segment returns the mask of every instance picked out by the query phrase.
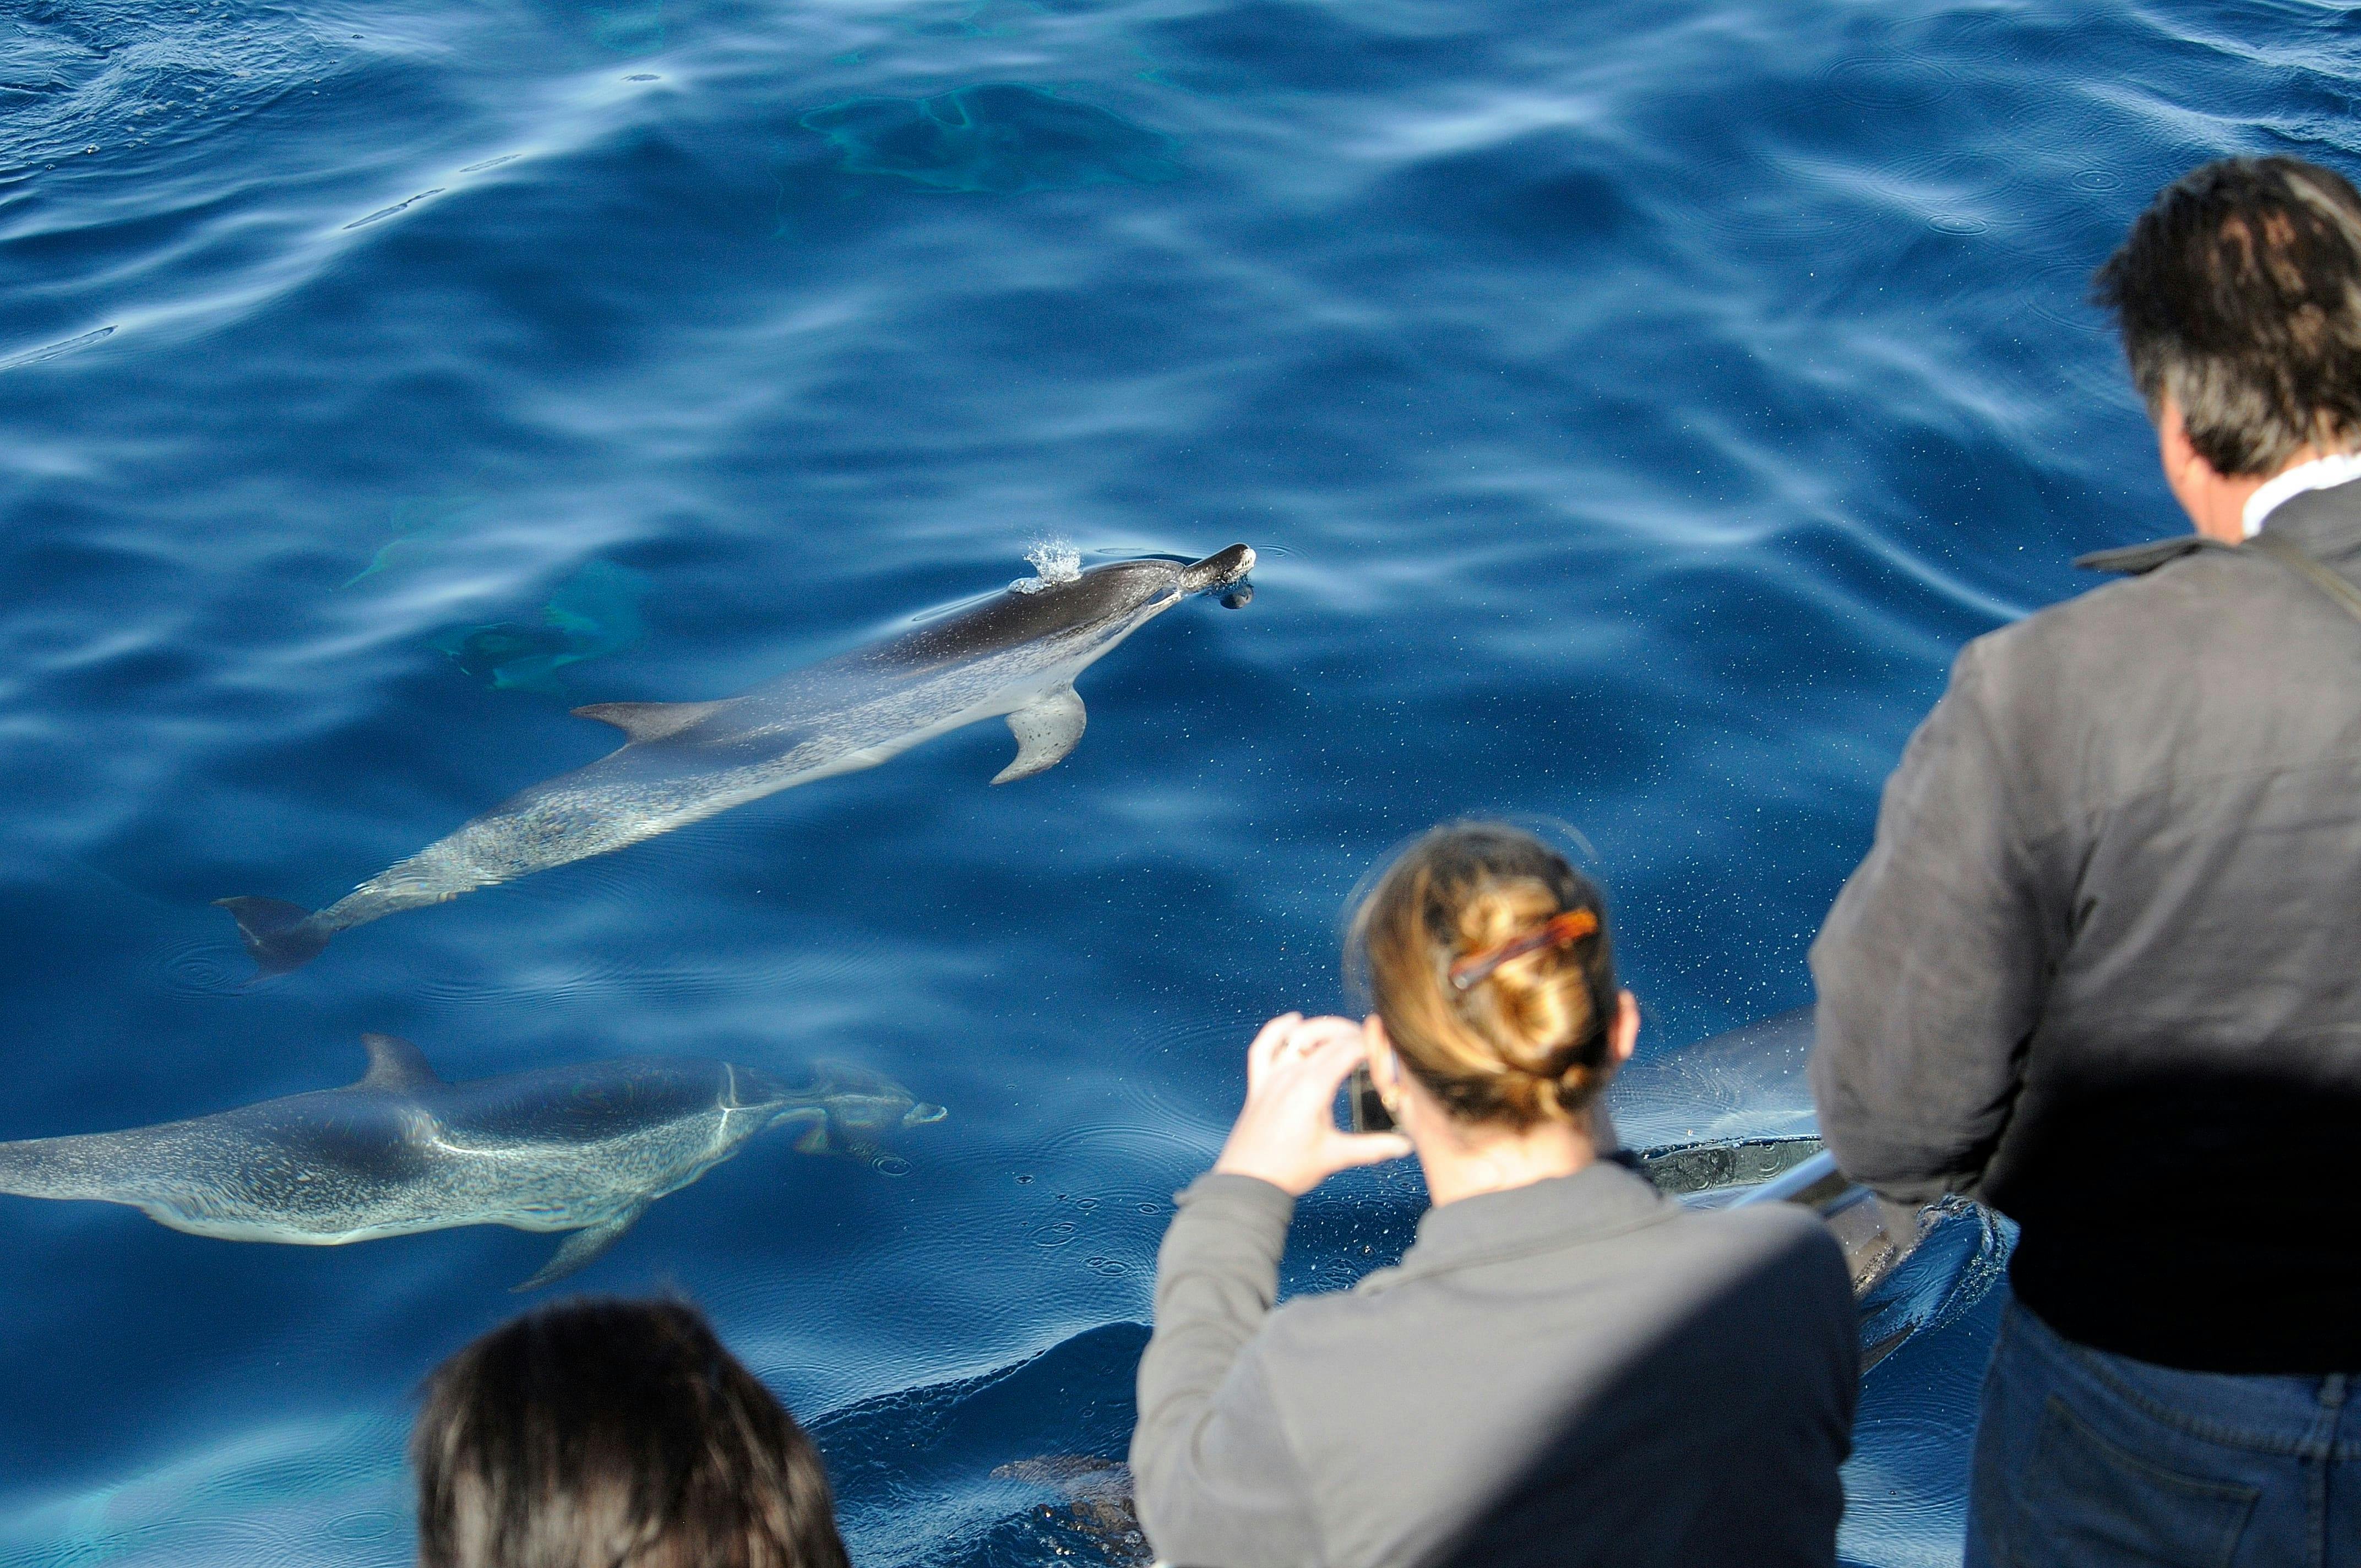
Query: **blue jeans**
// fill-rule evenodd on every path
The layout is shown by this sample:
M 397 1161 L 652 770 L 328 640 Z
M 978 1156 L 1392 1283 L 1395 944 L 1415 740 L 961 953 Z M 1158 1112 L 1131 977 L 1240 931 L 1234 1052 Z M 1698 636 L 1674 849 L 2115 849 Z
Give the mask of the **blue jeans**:
M 2239 1376 L 2179 1371 L 2095 1350 L 2068 1341 L 2013 1300 L 2004 1317 L 1983 1386 L 1969 1508 L 1965 1568 L 2361 1568 L 2361 1398 L 2348 1402 L 2349 1376 Z

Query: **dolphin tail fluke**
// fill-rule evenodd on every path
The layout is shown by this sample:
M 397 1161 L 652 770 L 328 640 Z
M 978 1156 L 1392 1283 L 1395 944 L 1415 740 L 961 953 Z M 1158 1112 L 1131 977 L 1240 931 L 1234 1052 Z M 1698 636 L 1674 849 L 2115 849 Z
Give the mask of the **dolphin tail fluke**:
M 540 1288 L 579 1271 L 606 1254 L 636 1223 L 648 1205 L 642 1203 L 606 1222 L 570 1234 L 544 1266 L 530 1277 L 511 1288 L 517 1294 Z
M 995 785 L 1030 777 L 1054 765 L 1073 751 L 1084 732 L 1088 714 L 1082 700 L 1070 682 L 1007 715 L 1007 722 L 1020 748 L 1016 758 L 990 782 Z
M 258 896 L 235 896 L 214 901 L 233 915 L 247 949 L 259 966 L 258 978 L 282 973 L 302 966 L 324 948 L 333 933 L 314 913 L 291 902 Z

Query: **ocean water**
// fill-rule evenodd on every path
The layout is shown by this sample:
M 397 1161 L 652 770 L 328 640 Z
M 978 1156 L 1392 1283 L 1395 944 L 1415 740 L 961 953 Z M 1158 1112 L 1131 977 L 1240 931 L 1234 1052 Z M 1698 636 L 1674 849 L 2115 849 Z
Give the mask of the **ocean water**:
M 1961 641 L 2078 590 L 2071 554 L 2179 529 L 2086 276 L 2160 182 L 2213 155 L 2288 151 L 2356 171 L 2361 22 L 2350 5 L 1480 0 L 11 0 L 0 38 L 0 1139 L 107 1130 L 349 1082 L 366 1030 L 404 1035 L 455 1080 L 636 1053 L 719 1058 L 787 1076 L 820 1058 L 857 1060 L 950 1111 L 869 1164 L 762 1139 L 651 1212 L 568 1289 L 687 1292 L 823 1439 L 862 1565 L 1127 1560 L 1094 1490 L 1118 1455 L 1169 1196 L 1209 1161 L 1238 1099 L 1243 1044 L 1268 1013 L 1337 1004 L 1336 919 L 1354 882 L 1391 845 L 1441 817 L 1509 811 L 1571 824 L 1609 886 L 1649 1059 L 1807 1001 L 1806 943 L 1870 835 L 1878 787 Z M 321 1249 L 181 1235 L 119 1206 L 0 1200 L 0 1563 L 397 1564 L 410 1552 L 401 1447 L 416 1384 L 437 1359 L 516 1309 L 551 1239 L 489 1227 Z M 1090 733 L 1051 773 L 992 790 L 1012 744 L 995 723 L 635 848 L 351 932 L 307 970 L 255 986 L 217 896 L 326 901 L 517 789 L 610 748 L 577 704 L 719 696 L 1007 585 L 1038 558 L 1207 554 L 1238 541 L 1260 552 L 1250 607 L 1181 606 L 1085 674 Z M 1965 1435 L 1997 1296 L 1909 1341 L 1868 1378 L 1844 1549 L 1865 1565 L 1956 1563 Z M 1392 1173 L 1355 1179 L 1309 1207 L 1289 1264 L 1294 1288 L 1340 1285 L 1403 1245 L 1418 1200 Z

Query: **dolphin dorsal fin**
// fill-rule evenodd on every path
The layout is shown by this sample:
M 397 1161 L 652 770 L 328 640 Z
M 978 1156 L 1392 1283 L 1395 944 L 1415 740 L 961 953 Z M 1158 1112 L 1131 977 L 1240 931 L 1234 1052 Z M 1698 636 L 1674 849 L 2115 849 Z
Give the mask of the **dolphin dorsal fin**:
M 355 1087 L 379 1089 L 416 1088 L 443 1083 L 416 1046 L 401 1038 L 384 1034 L 366 1033 L 361 1038 L 368 1056 L 369 1069 Z
M 657 740 L 677 733 L 696 724 L 724 705 L 726 700 L 682 703 L 616 702 L 588 705 L 572 709 L 573 715 L 605 722 L 622 729 L 633 743 Z

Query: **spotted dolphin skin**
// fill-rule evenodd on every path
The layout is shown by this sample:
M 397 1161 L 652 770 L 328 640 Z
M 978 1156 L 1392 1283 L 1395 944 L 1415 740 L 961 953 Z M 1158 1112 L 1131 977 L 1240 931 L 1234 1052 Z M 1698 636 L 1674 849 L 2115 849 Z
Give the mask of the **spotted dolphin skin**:
M 284 1097 L 200 1118 L 110 1133 L 0 1143 L 0 1194 L 126 1203 L 173 1230 L 231 1240 L 326 1246 L 481 1223 L 572 1234 L 520 1291 L 547 1284 L 584 1266 L 613 1246 L 653 1201 L 693 1182 L 764 1129 L 787 1120 L 806 1126 L 795 1147 L 809 1154 L 839 1149 L 888 1162 L 867 1140 L 881 1130 L 939 1121 L 946 1114 L 879 1075 L 844 1063 L 817 1064 L 810 1086 L 793 1090 L 760 1071 L 716 1060 L 631 1057 L 450 1084 L 438 1078 L 414 1046 L 387 1035 L 365 1035 L 369 1070 L 350 1086 Z
M 594 763 L 537 784 L 360 885 L 317 913 L 276 898 L 224 898 L 263 975 L 291 970 L 316 956 L 336 932 L 574 861 L 612 851 L 787 788 L 881 763 L 937 734 L 1005 715 L 1019 746 L 1016 758 L 991 781 L 1004 784 L 1047 770 L 1080 740 L 1087 717 L 1073 679 L 1141 626 L 1191 595 L 1224 591 L 1225 603 L 1244 603 L 1256 553 L 1240 543 L 1200 561 L 1136 560 L 1100 565 L 1062 583 L 1028 581 L 961 613 L 784 676 L 733 698 L 691 703 L 605 703 L 574 710 L 622 729 L 627 744 Z

